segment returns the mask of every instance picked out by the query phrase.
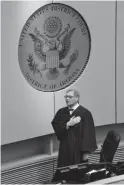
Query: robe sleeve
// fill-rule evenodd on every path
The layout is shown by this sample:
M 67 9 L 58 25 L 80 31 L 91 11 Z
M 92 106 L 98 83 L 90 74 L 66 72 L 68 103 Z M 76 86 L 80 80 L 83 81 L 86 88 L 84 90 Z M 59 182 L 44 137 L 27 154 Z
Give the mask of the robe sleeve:
M 51 124 L 52 124 L 54 130 L 58 140 L 61 140 L 65 135 L 67 131 L 66 125 L 69 120 L 70 119 L 65 119 L 64 116 L 64 114 L 62 110 L 61 109 L 59 110 L 58 111 L 55 116 L 54 119 L 53 119 Z
M 81 151 L 84 151 L 89 152 L 93 151 L 97 149 L 96 139 L 95 130 L 94 122 L 91 112 L 87 110 L 83 115 L 83 117 L 80 130 L 81 132 L 80 140 L 81 142 Z

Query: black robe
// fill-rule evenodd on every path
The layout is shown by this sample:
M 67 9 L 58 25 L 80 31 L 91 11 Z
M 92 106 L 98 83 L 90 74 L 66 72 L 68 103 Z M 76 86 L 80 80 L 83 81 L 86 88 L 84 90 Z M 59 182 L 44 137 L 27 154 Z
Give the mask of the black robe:
M 59 110 L 58 111 L 55 116 L 52 122 L 52 125 L 56 135 L 59 141 L 60 141 L 58 159 L 58 166 L 56 167 L 61 167 L 70 165 L 77 164 L 81 163 L 81 153 L 86 151 L 89 152 L 90 152 L 96 149 L 97 147 L 96 143 L 95 130 L 93 118 L 89 110 L 80 105 L 79 106 L 70 116 L 70 114 L 67 106 Z M 76 117 L 79 116 L 81 117 L 81 121 L 77 124 L 76 125 L 71 127 L 68 129 L 66 128 L 66 124 L 70 119 L 70 118 L 74 116 Z

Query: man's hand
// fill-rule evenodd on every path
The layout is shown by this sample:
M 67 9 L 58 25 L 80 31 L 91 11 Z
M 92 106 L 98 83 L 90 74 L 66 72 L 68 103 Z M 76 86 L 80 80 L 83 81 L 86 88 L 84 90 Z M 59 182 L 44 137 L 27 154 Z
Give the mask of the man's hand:
M 82 159 L 81 157 L 82 162 L 88 162 L 89 152 L 83 152 L 82 155 Z
M 73 116 L 67 124 L 67 128 L 70 128 L 68 127 L 73 126 L 77 124 L 81 121 L 81 117 L 79 116 L 77 117 Z

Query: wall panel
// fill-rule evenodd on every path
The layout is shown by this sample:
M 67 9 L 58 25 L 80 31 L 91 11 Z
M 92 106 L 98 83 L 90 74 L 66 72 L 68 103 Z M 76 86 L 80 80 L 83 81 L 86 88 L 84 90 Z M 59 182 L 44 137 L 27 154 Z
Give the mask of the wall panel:
M 67 2 L 65 1 L 63 2 L 71 6 L 81 13 L 88 25 L 90 30 L 91 36 L 91 52 L 89 61 L 83 73 L 74 84 L 69 87 L 76 88 L 81 92 L 81 98 L 80 102 L 84 107 L 88 108 L 92 112 L 96 126 L 102 125 L 111 124 L 115 122 L 115 115 L 114 117 L 115 107 L 114 109 L 115 102 L 115 53 L 114 55 L 115 49 L 115 2 L 94 2 L 96 1 L 90 2 L 82 1 L 78 2 L 70 1 Z M 56 92 L 56 101 L 55 107 L 57 112 L 60 107 L 65 106 L 64 99 L 63 97 L 65 92 L 69 88 L 58 92 Z
M 53 101 L 53 93 L 44 93 L 40 91 L 35 90 L 30 86 L 22 75 L 18 61 L 18 45 L 20 34 L 25 23 L 31 14 L 41 6 L 42 6 L 49 1 L 32 1 L 34 2 L 26 1 L 11 1 L 9 2 L 3 1 L 1 11 L 1 26 L 2 30 L 1 43 L 2 65 L 1 63 L 2 71 L 2 103 L 1 107 L 2 111 L 2 144 L 5 144 L 27 139 L 51 133 L 53 131 L 50 123 L 52 118 L 54 114 L 53 112 L 54 108 Z
M 117 122 L 120 123 L 124 123 L 124 2 L 118 1 L 117 4 Z

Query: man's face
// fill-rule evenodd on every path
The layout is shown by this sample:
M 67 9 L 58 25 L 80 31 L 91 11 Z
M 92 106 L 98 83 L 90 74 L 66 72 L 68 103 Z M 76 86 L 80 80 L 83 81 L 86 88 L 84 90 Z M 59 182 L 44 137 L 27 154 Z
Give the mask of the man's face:
M 74 96 L 74 92 L 72 91 L 70 91 L 66 93 L 65 98 L 65 99 L 67 106 L 71 106 L 75 105 L 78 101 L 78 97 L 76 97 Z

